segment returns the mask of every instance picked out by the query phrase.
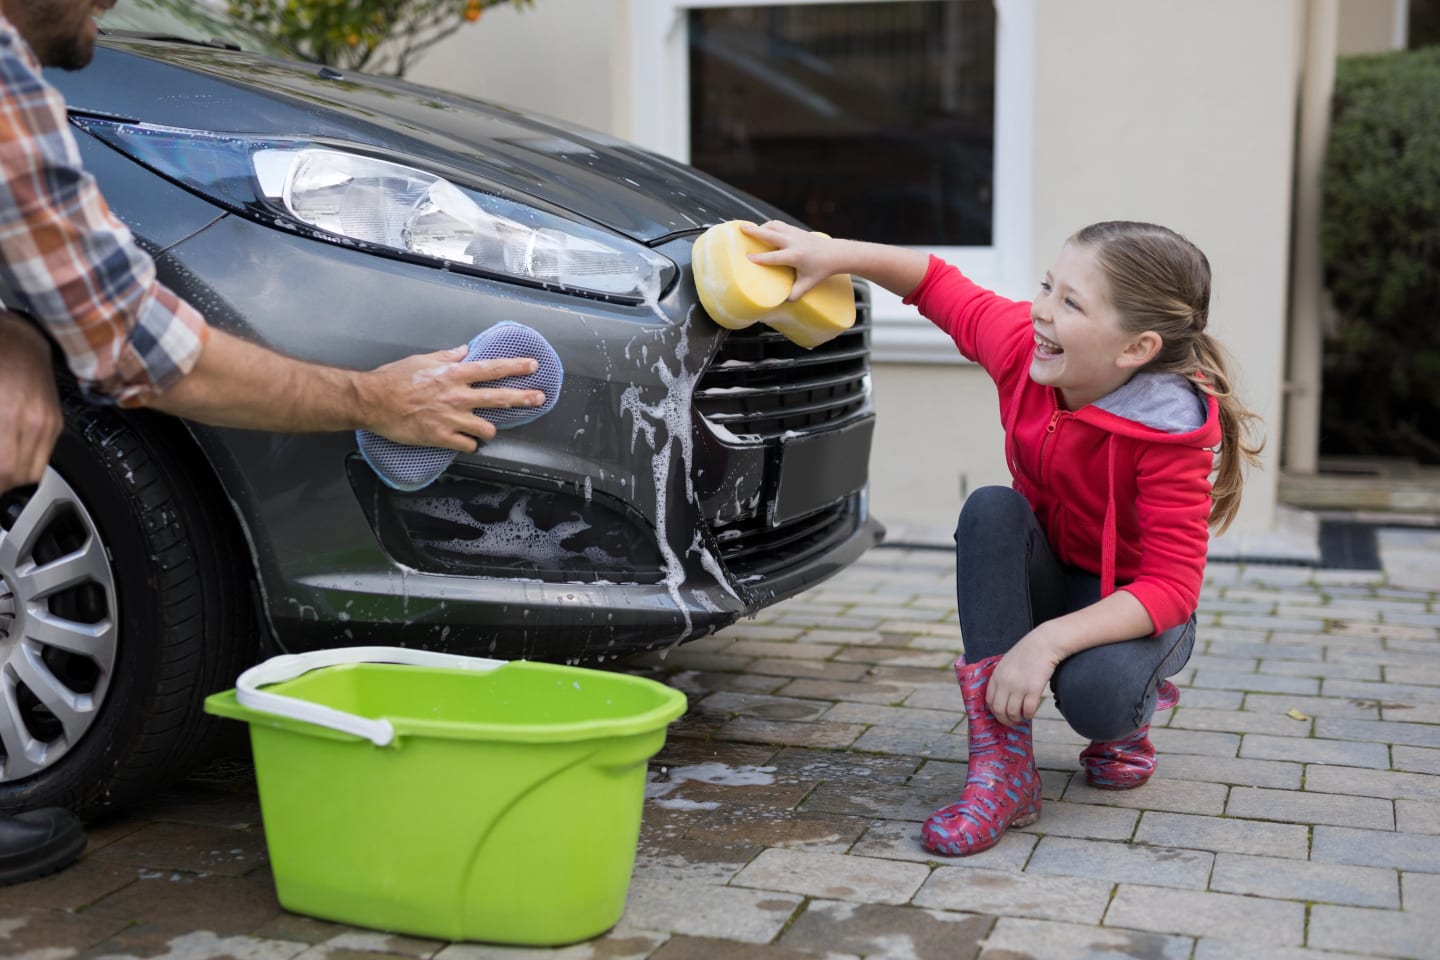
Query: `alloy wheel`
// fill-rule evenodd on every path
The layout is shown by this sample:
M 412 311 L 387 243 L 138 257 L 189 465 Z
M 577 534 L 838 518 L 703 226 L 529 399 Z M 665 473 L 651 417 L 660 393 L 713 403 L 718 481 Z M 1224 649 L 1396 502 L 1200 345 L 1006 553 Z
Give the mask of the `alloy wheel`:
M 96 720 L 116 665 L 119 632 L 115 576 L 104 541 L 90 512 L 71 487 L 53 468 L 48 468 L 40 484 L 29 491 L 13 491 L 0 499 L 0 754 L 0 782 L 11 782 L 31 776 L 53 765 L 81 740 Z

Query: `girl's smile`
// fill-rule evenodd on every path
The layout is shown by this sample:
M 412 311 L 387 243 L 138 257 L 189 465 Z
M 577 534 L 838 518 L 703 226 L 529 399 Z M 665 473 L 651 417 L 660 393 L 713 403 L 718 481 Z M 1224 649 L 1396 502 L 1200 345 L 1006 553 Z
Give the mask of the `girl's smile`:
M 1035 336 L 1036 346 L 1035 359 L 1043 361 L 1053 359 L 1057 357 L 1064 352 L 1062 347 L 1058 344 L 1045 338 L 1037 332 Z

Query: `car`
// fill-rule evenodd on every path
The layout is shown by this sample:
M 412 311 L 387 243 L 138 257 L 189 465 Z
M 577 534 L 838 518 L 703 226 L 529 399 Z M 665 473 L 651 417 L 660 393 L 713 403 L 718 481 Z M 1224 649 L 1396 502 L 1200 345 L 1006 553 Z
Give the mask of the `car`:
M 288 435 L 208 427 L 154 413 L 93 403 L 60 372 L 66 427 L 42 483 L 0 498 L 0 809 L 59 803 L 91 813 L 132 802 L 207 757 L 217 731 L 201 701 L 267 655 L 346 645 L 400 645 L 478 655 L 598 664 L 705 635 L 813 586 L 853 562 L 884 535 L 867 502 L 867 466 L 875 417 L 869 377 L 869 288 L 856 280 L 857 320 L 849 331 L 810 351 L 762 325 L 733 333 L 712 322 L 698 301 L 689 262 L 693 241 L 718 221 L 784 217 L 783 212 L 691 168 L 607 136 L 446 92 L 288 58 L 200 7 L 124 0 L 103 17 L 95 61 L 84 71 L 47 73 L 65 95 L 83 158 L 115 212 L 154 256 L 161 279 L 204 312 L 211 323 L 294 357 L 359 369 L 460 343 L 506 319 L 532 328 L 557 350 L 564 383 L 553 411 L 455 459 L 434 483 L 410 492 L 382 483 L 349 434 Z

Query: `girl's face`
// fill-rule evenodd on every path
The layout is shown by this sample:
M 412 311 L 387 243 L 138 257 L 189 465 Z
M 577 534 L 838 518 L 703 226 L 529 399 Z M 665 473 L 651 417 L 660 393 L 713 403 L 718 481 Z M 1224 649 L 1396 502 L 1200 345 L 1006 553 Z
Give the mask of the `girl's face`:
M 1089 248 L 1067 243 L 1053 267 L 1046 274 L 1031 308 L 1036 344 L 1029 375 L 1035 382 L 1057 388 L 1066 409 L 1075 410 L 1104 396 L 1125 383 L 1150 356 L 1143 335 L 1136 336 L 1122 330 L 1119 313 L 1110 301 L 1109 283 Z

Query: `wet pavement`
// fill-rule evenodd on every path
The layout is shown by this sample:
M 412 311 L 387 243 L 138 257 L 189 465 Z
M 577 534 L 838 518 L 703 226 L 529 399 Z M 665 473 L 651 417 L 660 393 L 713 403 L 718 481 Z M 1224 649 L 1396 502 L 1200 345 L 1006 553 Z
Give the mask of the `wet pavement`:
M 1076 771 L 1081 742 L 1047 702 L 1034 726 L 1045 801 L 1042 818 L 985 853 L 962 860 L 932 858 L 917 842 L 920 821 L 956 795 L 965 776 L 965 724 L 950 664 L 960 649 L 950 553 L 941 549 L 882 547 L 824 585 L 710 638 L 625 662 L 624 669 L 662 679 L 689 694 L 690 706 L 651 765 L 642 830 L 625 913 L 612 932 L 556 950 L 451 944 L 353 928 L 288 913 L 275 901 L 252 772 L 242 760 L 220 763 L 119 820 L 95 827 L 82 860 L 56 876 L 0 890 L 0 957 L 315 960 L 551 958 L 558 960 L 888 958 L 899 960 L 1069 960 L 1128 957 L 1173 960 L 1440 958 L 1440 531 L 1378 528 L 1377 570 L 1213 560 L 1208 571 L 1195 656 L 1181 675 L 1180 707 L 1157 718 L 1158 773 L 1144 788 L 1121 793 L 1090 790 Z

